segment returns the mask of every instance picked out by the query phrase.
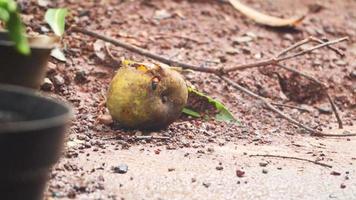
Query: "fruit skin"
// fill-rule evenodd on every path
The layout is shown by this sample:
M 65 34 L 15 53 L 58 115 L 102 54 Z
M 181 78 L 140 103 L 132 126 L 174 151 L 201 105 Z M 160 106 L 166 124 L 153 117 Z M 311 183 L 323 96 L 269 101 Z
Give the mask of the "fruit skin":
M 167 127 L 171 123 L 179 117 L 184 106 L 186 105 L 188 96 L 188 90 L 185 82 L 182 76 L 177 72 L 164 65 L 138 63 L 130 61 L 124 62 L 123 65 L 117 72 L 110 85 L 107 97 L 107 106 L 113 119 L 118 122 L 124 127 L 128 128 L 145 129 L 159 129 Z

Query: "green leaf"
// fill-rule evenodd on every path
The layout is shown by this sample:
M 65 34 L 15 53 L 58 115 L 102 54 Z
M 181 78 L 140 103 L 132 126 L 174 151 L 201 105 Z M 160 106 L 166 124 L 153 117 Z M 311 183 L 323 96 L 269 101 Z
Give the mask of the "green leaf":
M 7 10 L 1 7 L 0 8 L 0 20 L 5 21 L 3 22 L 7 22 L 8 21 L 10 16 Z
M 17 5 L 15 1 L 11 0 L 0 0 L 0 21 L 1 19 L 5 23 L 6 27 L 9 32 L 10 39 L 15 43 L 15 48 L 21 53 L 26 55 L 30 54 L 30 49 L 25 33 L 25 28 L 17 11 Z
M 26 39 L 25 32 L 25 28 L 22 23 L 21 19 L 18 13 L 16 12 L 12 13 L 10 13 L 9 18 L 6 24 L 6 26 L 9 32 L 10 39 L 15 42 L 15 48 L 21 53 L 25 55 L 29 55 L 30 53 L 30 49 L 27 38 Z
M 201 116 L 199 113 L 191 109 L 187 108 L 183 108 L 182 112 L 185 114 L 186 114 L 193 117 L 200 118 Z
M 15 1 L 11 0 L 0 0 L 0 7 L 1 7 L 8 11 L 9 12 L 17 12 L 17 5 Z
M 61 37 L 63 34 L 65 30 L 65 18 L 68 12 L 67 9 L 63 8 L 59 8 L 55 9 L 48 9 L 46 12 L 45 16 L 45 20 L 49 25 L 55 34 Z
M 217 114 L 213 117 L 218 121 L 229 122 L 234 123 L 238 123 L 238 122 L 228 109 L 219 101 L 214 99 L 211 97 L 202 93 L 191 88 L 188 88 L 188 92 L 201 97 L 206 100 L 209 104 L 213 105 L 217 112 Z M 200 115 L 199 112 L 198 114 Z

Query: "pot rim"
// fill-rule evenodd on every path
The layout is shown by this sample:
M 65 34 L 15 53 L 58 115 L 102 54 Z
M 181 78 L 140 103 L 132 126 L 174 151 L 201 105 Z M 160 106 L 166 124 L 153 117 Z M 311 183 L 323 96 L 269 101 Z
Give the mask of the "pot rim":
M 4 84 L 0 84 L 0 91 L 4 91 L 9 92 L 30 96 L 37 99 L 44 99 L 58 105 L 63 107 L 66 110 L 65 113 L 52 117 L 43 119 L 31 120 L 27 121 L 13 122 L 6 123 L 6 125 L 0 127 L 0 134 L 11 133 L 26 132 L 49 128 L 59 126 L 65 124 L 70 121 L 73 117 L 73 112 L 72 108 L 68 103 L 47 97 L 38 93 L 40 92 L 33 89 L 22 87 L 11 85 Z
M 39 34 L 41 35 L 31 36 L 26 36 L 26 39 L 27 37 L 29 43 L 30 49 L 43 49 L 50 50 L 56 47 L 56 44 L 60 41 L 60 37 L 56 36 L 51 36 L 45 35 Z M 7 38 L 0 38 L 0 46 L 14 46 L 14 42 L 11 41 Z M 0 36 L 2 35 L 8 37 L 8 32 L 3 30 L 0 30 Z

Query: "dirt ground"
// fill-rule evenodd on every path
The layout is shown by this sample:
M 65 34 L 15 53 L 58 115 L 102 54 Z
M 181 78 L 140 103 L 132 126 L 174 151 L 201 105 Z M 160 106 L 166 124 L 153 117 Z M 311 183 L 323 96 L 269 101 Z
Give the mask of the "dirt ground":
M 222 101 L 240 121 L 240 125 L 186 118 L 182 118 L 164 130 L 148 133 L 135 130 L 124 130 L 111 125 L 104 125 L 101 116 L 105 112 L 102 106 L 109 83 L 118 65 L 100 48 L 101 42 L 93 38 L 68 31 L 63 41 L 67 58 L 65 63 L 51 59 L 47 76 L 51 82 L 42 88 L 45 92 L 69 102 L 75 107 L 75 117 L 69 129 L 68 139 L 63 157 L 53 169 L 46 194 L 46 199 L 345 199 L 356 199 L 356 141 L 354 137 L 322 138 L 313 137 L 262 107 L 258 101 L 237 91 L 214 76 L 200 73 L 190 73 L 185 77 L 200 90 Z M 111 36 L 176 60 L 208 67 L 232 66 L 265 58 L 297 41 L 310 36 L 332 39 L 348 35 L 350 41 L 336 45 L 347 54 L 342 59 L 331 50 L 321 49 L 303 57 L 286 61 L 286 65 L 303 71 L 326 83 L 340 111 L 345 126 L 344 130 L 338 130 L 336 120 L 326 99 L 304 79 L 294 79 L 290 73 L 273 67 L 240 71 L 231 75 L 235 81 L 257 93 L 280 103 L 302 106 L 307 112 L 296 109 L 280 108 L 293 117 L 314 128 L 330 133 L 356 133 L 356 101 L 356 0 L 301 1 L 285 0 L 244 0 L 248 5 L 275 16 L 287 17 L 308 12 L 304 21 L 294 29 L 274 29 L 258 25 L 241 14 L 228 4 L 217 0 L 174 0 L 113 0 L 91 1 L 63 0 L 48 6 L 68 7 L 71 12 L 67 26 L 75 25 Z M 37 1 L 21 1 L 24 18 L 30 32 L 48 33 L 48 29 L 42 19 L 46 8 L 37 6 Z M 148 59 L 110 44 L 109 49 L 114 57 L 143 61 Z M 319 161 L 332 166 L 331 168 L 304 161 L 278 158 L 249 157 L 254 154 L 267 154 L 291 156 Z M 136 140 L 131 136 L 143 134 L 172 137 L 168 140 Z M 296 81 L 301 88 L 282 86 L 292 80 Z

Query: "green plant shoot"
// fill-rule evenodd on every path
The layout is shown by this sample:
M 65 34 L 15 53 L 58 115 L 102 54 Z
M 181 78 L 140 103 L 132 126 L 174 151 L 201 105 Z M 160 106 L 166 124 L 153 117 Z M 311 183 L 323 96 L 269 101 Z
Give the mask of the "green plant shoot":
M 15 43 L 15 48 L 21 53 L 25 55 L 31 54 L 30 53 L 30 48 L 25 33 L 25 28 L 22 22 L 19 14 L 17 9 L 17 5 L 15 1 L 11 0 L 0 0 L 0 20 L 4 22 L 6 26 L 6 28 L 9 32 L 10 39 Z

